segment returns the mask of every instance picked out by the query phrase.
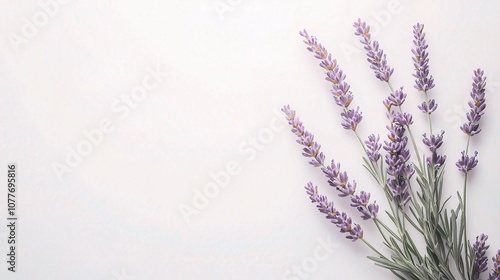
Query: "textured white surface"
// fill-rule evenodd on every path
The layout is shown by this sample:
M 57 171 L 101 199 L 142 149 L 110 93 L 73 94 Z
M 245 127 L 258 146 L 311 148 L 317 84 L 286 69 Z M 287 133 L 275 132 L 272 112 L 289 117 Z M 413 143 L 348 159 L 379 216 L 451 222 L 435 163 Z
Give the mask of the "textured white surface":
M 353 34 L 352 24 L 359 16 L 373 25 L 372 30 L 395 70 L 392 80 L 395 86 L 404 85 L 409 96 L 405 107 L 414 114 L 417 135 L 424 131 L 425 120 L 414 107 L 422 98 L 413 88 L 411 52 L 412 27 L 417 21 L 426 25 L 431 71 L 437 85 L 431 93 L 440 105 L 435 115 L 435 129 L 446 129 L 445 151 L 448 156 L 447 193 L 452 194 L 462 186 L 454 164 L 467 139 L 457 128 L 465 119 L 461 112 L 470 91 L 472 70 L 481 66 L 488 76 L 487 109 L 482 122 L 483 132 L 472 140 L 472 148 L 479 151 L 479 164 L 470 180 L 469 203 L 469 233 L 472 237 L 484 231 L 490 235 L 491 255 L 500 245 L 500 227 L 496 218 L 498 211 L 498 164 L 500 135 L 495 125 L 500 119 L 500 74 L 498 1 L 354 1 L 271 1 L 70 1 L 51 8 L 53 13 L 41 27 L 18 45 L 11 43 L 13 33 L 23 37 L 26 21 L 43 20 L 41 1 L 1 1 L 0 6 L 0 175 L 4 183 L 7 163 L 18 162 L 19 188 L 18 273 L 7 273 L 5 258 L 7 227 L 0 226 L 0 279 L 116 279 L 332 279 L 385 279 L 392 276 L 363 257 L 371 253 L 360 243 L 350 243 L 314 209 L 302 187 L 311 179 L 327 194 L 334 198 L 319 170 L 309 167 L 288 127 L 284 127 L 279 109 L 289 103 L 322 145 L 328 159 L 336 158 L 358 183 L 359 188 L 372 192 L 372 197 L 383 205 L 383 197 L 361 166 L 361 151 L 353 135 L 341 129 L 338 112 L 317 61 L 307 52 L 298 31 L 305 28 L 314 35 L 337 57 L 365 118 L 359 128 L 362 137 L 374 132 L 385 136 L 382 100 L 387 94 L 387 87 L 375 79 Z M 58 176 L 53 167 L 55 161 L 63 165 L 69 149 L 75 149 L 86 139 L 83 132 L 99 128 L 103 120 L 113 127 L 71 171 Z M 208 205 L 185 220 L 178 207 L 192 207 L 197 193 L 215 181 L 211 175 L 225 170 L 233 171 L 226 186 L 207 201 Z M 122 95 L 129 96 L 157 66 L 169 74 L 136 105 L 125 107 Z M 308 273 L 285 278 L 287 271 L 303 263 L 311 265 Z M 6 213 L 6 186 L 0 187 L 0 213 Z M 364 223 L 366 238 L 378 242 L 373 225 Z M 320 246 L 328 240 L 334 244 L 326 249 Z M 346 201 L 338 201 L 338 207 L 348 206 Z

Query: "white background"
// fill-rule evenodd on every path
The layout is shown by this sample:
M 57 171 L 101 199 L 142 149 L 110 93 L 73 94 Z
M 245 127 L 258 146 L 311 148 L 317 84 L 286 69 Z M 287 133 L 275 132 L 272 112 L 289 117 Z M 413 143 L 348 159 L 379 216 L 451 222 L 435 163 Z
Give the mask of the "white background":
M 382 193 L 362 167 L 360 146 L 352 133 L 341 128 L 338 108 L 334 103 L 318 61 L 306 50 L 298 31 L 305 28 L 326 46 L 345 72 L 355 97 L 353 105 L 361 108 L 364 118 L 358 129 L 363 138 L 374 132 L 386 136 L 383 100 L 389 92 L 386 85 L 376 80 L 354 35 L 353 22 L 359 17 L 371 24 L 374 39 L 379 40 L 394 71 L 391 83 L 409 93 L 404 109 L 414 114 L 414 134 L 418 136 L 426 130 L 425 118 L 415 107 L 424 97 L 413 88 L 412 25 L 424 22 L 430 56 L 430 69 L 437 86 L 429 93 L 440 104 L 433 118 L 435 130 L 446 129 L 446 139 L 442 151 L 449 155 L 445 187 L 448 195 L 462 189 L 462 177 L 454 166 L 467 141 L 459 127 L 464 121 L 473 70 L 481 66 L 488 78 L 486 112 L 481 124 L 484 132 L 473 138 L 471 149 L 479 151 L 479 163 L 469 181 L 469 234 L 471 238 L 483 232 L 490 236 L 490 258 L 500 246 L 498 166 L 500 134 L 494 129 L 500 118 L 500 74 L 498 1 L 404 1 L 400 0 L 352 1 L 69 1 L 53 6 L 49 17 L 37 1 L 0 1 L 0 104 L 1 182 L 6 182 L 7 163 L 18 162 L 18 260 L 15 274 L 7 272 L 6 183 L 0 190 L 0 211 L 3 222 L 0 228 L 0 274 L 2 279 L 139 279 L 366 279 L 385 279 L 392 276 L 364 257 L 372 253 L 361 242 L 351 243 L 313 207 L 302 187 L 310 180 L 365 228 L 365 238 L 381 248 L 377 232 L 371 223 L 364 222 L 329 186 L 319 170 L 308 165 L 293 134 L 281 122 L 280 107 L 290 103 L 321 145 L 328 161 L 335 158 L 358 184 L 358 190 L 372 191 L 372 198 L 387 210 Z M 96 130 L 104 119 L 114 126 L 78 164 L 59 178 L 53 166 L 64 163 L 69 152 L 86 140 L 83 131 Z M 125 116 L 115 112 L 123 95 L 128 96 L 156 66 L 169 75 Z M 228 184 L 205 202 L 195 195 L 214 181 L 210 174 L 219 174 L 229 164 L 238 164 L 238 174 L 230 175 Z M 285 277 L 288 270 L 305 265 L 301 275 Z M 329 253 L 320 246 L 329 239 L 333 245 Z M 190 215 L 182 215 L 181 207 L 193 209 Z M 25 26 L 37 20 L 36 31 Z M 319 249 L 323 255 L 321 260 L 313 259 Z M 206 205 L 193 205 L 193 200 Z

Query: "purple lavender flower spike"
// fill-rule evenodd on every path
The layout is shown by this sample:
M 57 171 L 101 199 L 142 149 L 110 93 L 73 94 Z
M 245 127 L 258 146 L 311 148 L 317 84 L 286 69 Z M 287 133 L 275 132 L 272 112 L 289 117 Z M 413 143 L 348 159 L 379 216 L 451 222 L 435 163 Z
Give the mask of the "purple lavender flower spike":
M 473 245 L 473 251 L 475 256 L 474 259 L 473 267 L 472 273 L 473 271 L 472 279 L 474 280 L 478 280 L 481 273 L 486 271 L 488 267 L 487 266 L 488 259 L 486 255 L 486 251 L 490 247 L 486 245 L 486 241 L 489 237 L 487 235 L 481 234 L 481 236 L 476 236 L 476 241 Z
M 440 131 L 442 132 L 439 134 L 427 136 L 424 132 L 423 137 L 423 143 L 428 147 L 431 152 L 431 156 L 426 158 L 427 165 L 431 165 L 438 169 L 444 164 L 446 160 L 446 156 L 444 155 L 438 155 L 437 153 L 437 149 L 440 148 L 443 142 L 444 131 Z
M 358 21 L 354 23 L 355 31 L 355 35 L 360 37 L 360 41 L 364 46 L 364 48 L 367 52 L 367 60 L 370 64 L 370 68 L 374 71 L 376 77 L 381 81 L 388 82 L 394 70 L 387 63 L 386 56 L 383 51 L 383 50 L 379 48 L 379 42 L 371 40 L 370 27 L 364 21 L 363 23 L 359 18 Z
M 471 170 L 477 165 L 478 161 L 476 158 L 478 153 L 477 150 L 474 155 L 475 156 L 470 157 L 467 155 L 465 155 L 465 151 L 462 151 L 462 155 L 460 159 L 456 162 L 456 165 L 458 168 L 462 173 L 466 173 Z
M 407 125 L 411 123 L 411 116 L 406 116 L 399 112 L 392 112 L 388 115 L 391 120 L 391 125 L 387 127 L 389 131 L 388 137 L 389 141 L 384 141 L 384 145 L 383 147 L 387 152 L 385 156 L 385 161 L 387 165 L 387 173 L 393 178 L 387 178 L 387 184 L 394 198 L 398 205 L 403 206 L 410 201 L 411 197 L 408 181 L 415 172 L 411 164 L 407 164 L 410 158 L 410 153 L 406 146 L 408 142 L 408 138 L 404 134 L 405 130 L 404 125 Z
M 309 51 L 314 53 L 316 58 L 321 60 L 320 66 L 326 70 L 326 80 L 332 83 L 332 87 L 331 91 L 333 95 L 336 104 L 346 109 L 348 108 L 353 99 L 353 95 L 349 90 L 350 86 L 345 80 L 346 77 L 342 70 L 339 68 L 337 62 L 328 52 L 322 45 L 318 43 L 316 38 L 314 36 L 310 36 L 305 30 L 298 33 L 305 38 L 304 42 L 307 46 Z
M 489 276 L 488 280 L 500 280 L 500 250 L 498 250 L 496 255 L 492 258 L 493 262 L 493 270 L 489 275 Z
M 425 40 L 425 34 L 423 31 L 425 25 L 418 23 L 413 27 L 414 40 L 413 41 L 416 49 L 412 49 L 415 72 L 416 73 L 412 75 L 416 78 L 415 83 L 415 88 L 420 91 L 428 91 L 434 87 L 434 81 L 432 76 L 433 75 L 429 76 L 429 68 L 428 64 L 429 60 L 427 51 L 426 50 L 428 47 Z
M 382 146 L 379 142 L 380 138 L 378 135 L 376 136 L 373 134 L 368 137 L 369 138 L 365 142 L 367 149 L 367 156 L 371 161 L 376 162 L 380 159 L 381 155 L 380 155 L 379 151 Z
M 471 110 L 466 114 L 468 121 L 468 123 L 463 124 L 460 128 L 463 132 L 471 136 L 475 135 L 481 132 L 481 130 L 479 127 L 479 122 L 484 112 L 486 106 L 485 101 L 485 97 L 486 77 L 484 77 L 484 72 L 480 68 L 474 71 L 472 87 L 472 91 L 470 94 L 472 100 L 468 102 L 468 104 Z
M 358 106 L 356 110 L 350 109 L 346 111 L 345 109 L 341 114 L 342 120 L 342 125 L 344 129 L 348 129 L 355 131 L 357 127 L 357 125 L 361 122 L 362 118 L 362 115 L 360 111 L 359 113 L 359 108 Z
M 363 237 L 363 232 L 360 226 L 352 224 L 352 220 L 345 212 L 339 213 L 339 211 L 334 207 L 334 203 L 329 201 L 326 196 L 318 194 L 317 188 L 310 181 L 305 187 L 307 193 L 311 201 L 316 204 L 316 206 L 320 212 L 327 215 L 326 218 L 328 219 L 339 228 L 340 228 L 340 232 L 350 234 L 345 238 L 355 241 L 358 239 Z
M 293 110 L 291 110 L 289 105 L 287 105 L 282 108 L 282 112 L 285 113 L 287 121 L 292 127 L 291 131 L 299 138 L 296 142 L 304 146 L 302 155 L 306 157 L 312 158 L 310 164 L 316 167 L 323 166 L 325 158 L 324 154 L 320 151 L 321 145 L 314 141 L 314 135 L 307 131 L 305 129 L 302 122 L 296 117 L 296 112 Z

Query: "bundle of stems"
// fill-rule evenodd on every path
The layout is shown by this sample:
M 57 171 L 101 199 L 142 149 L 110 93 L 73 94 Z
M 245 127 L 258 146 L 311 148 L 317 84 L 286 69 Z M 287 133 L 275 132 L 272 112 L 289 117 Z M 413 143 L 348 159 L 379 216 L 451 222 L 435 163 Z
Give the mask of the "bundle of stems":
M 337 61 L 315 37 L 308 34 L 305 30 L 300 32 L 309 51 L 321 61 L 319 65 L 326 71 L 326 80 L 331 83 L 334 101 L 341 109 L 341 126 L 354 133 L 364 152 L 363 165 L 383 191 L 390 208 L 385 211 L 391 223 L 387 224 L 378 218 L 380 205 L 370 201 L 371 193 L 356 190 L 356 181 L 350 180 L 347 172 L 341 170 L 340 163 L 333 161 L 328 163 L 319 143 L 314 140 L 314 135 L 306 129 L 289 105 L 282 108 L 293 133 L 298 137 L 297 142 L 303 146 L 303 155 L 309 158 L 312 166 L 320 168 L 328 183 L 339 192 L 339 197 L 350 199 L 350 205 L 358 211 L 363 220 L 371 220 L 378 230 L 389 255 L 383 253 L 368 241 L 360 224 L 355 222 L 346 212 L 340 212 L 329 198 L 318 192 L 318 187 L 311 182 L 307 183 L 305 188 L 311 202 L 315 203 L 318 209 L 352 241 L 361 240 L 374 254 L 367 257 L 379 266 L 389 270 L 400 279 L 464 279 L 480 279 L 482 273 L 488 271 L 488 258 L 486 254 L 489 247 L 486 243 L 488 236 L 482 234 L 471 241 L 467 234 L 467 194 L 468 174 L 478 164 L 477 151 L 471 154 L 469 150 L 472 137 L 481 132 L 479 123 L 486 107 L 485 98 L 486 78 L 482 69 L 474 69 L 467 121 L 460 128 L 464 133 L 465 147 L 455 165 L 463 177 L 463 190 L 457 190 L 458 205 L 450 206 L 451 197 L 443 197 L 444 175 L 447 157 L 438 151 L 443 143 L 444 131 L 434 132 L 432 124 L 432 114 L 437 108 L 437 102 L 428 96 L 434 87 L 434 79 L 429 73 L 429 61 L 423 24 L 418 23 L 413 26 L 414 46 L 412 50 L 415 82 L 414 88 L 422 93 L 423 101 L 416 107 L 427 116 L 428 132 L 423 134 L 421 140 L 428 150 L 425 155 L 419 151 L 416 138 L 412 132 L 413 116 L 404 110 L 403 105 L 407 95 L 402 87 L 395 89 L 391 83 L 391 77 L 394 71 L 388 64 L 386 55 L 379 45 L 378 41 L 372 40 L 369 26 L 359 19 L 354 23 L 355 33 L 364 47 L 370 67 L 374 72 L 376 78 L 386 84 L 390 93 L 383 103 L 388 121 L 387 128 L 387 138 L 381 143 L 380 135 L 370 134 L 364 142 L 356 129 L 363 119 L 359 106 L 355 110 L 351 106 L 354 96 Z M 500 249 L 493 258 L 493 266 L 487 279 L 500 280 Z M 423 246 L 416 246 L 416 240 L 423 240 Z

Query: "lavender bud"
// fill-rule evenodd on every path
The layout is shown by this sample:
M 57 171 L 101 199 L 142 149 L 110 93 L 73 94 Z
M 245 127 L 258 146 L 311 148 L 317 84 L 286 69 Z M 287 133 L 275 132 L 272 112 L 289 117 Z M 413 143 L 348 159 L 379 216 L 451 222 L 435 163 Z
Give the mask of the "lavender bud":
M 462 151 L 462 155 L 460 159 L 456 162 L 456 165 L 458 168 L 462 173 L 466 173 L 471 170 L 477 165 L 478 161 L 476 158 L 476 157 L 478 153 L 477 150 L 474 155 L 475 156 L 470 157 L 467 155 L 465 155 L 465 151 Z
M 432 99 L 427 102 L 424 101 L 422 104 L 417 106 L 423 113 L 430 114 L 434 112 L 437 108 L 437 105 L 434 99 Z
M 380 159 L 381 155 L 380 155 L 379 151 L 382 145 L 379 142 L 380 137 L 377 134 L 376 138 L 374 134 L 371 134 L 365 142 L 367 149 L 366 154 L 367 152 L 367 156 L 371 161 L 376 162 Z
M 487 263 L 488 259 L 486 255 L 486 251 L 490 247 L 486 245 L 486 241 L 489 237 L 481 233 L 481 236 L 476 236 L 476 241 L 473 245 L 474 259 L 473 268 L 472 272 L 473 272 L 472 278 L 475 280 L 479 279 L 481 273 L 486 271 L 487 269 Z
M 360 111 L 359 113 L 359 107 L 358 107 L 355 112 L 353 109 L 345 110 L 341 113 L 342 121 L 342 125 L 344 129 L 349 129 L 355 131 L 357 127 L 357 125 L 361 122 L 362 118 L 362 115 Z
M 389 106 L 388 110 L 389 108 L 390 110 L 390 106 L 401 106 L 404 102 L 406 98 L 407 94 L 403 92 L 403 87 L 400 88 L 400 89 L 393 92 L 392 92 L 386 100 L 384 100 L 384 104 L 386 107 L 387 108 Z

